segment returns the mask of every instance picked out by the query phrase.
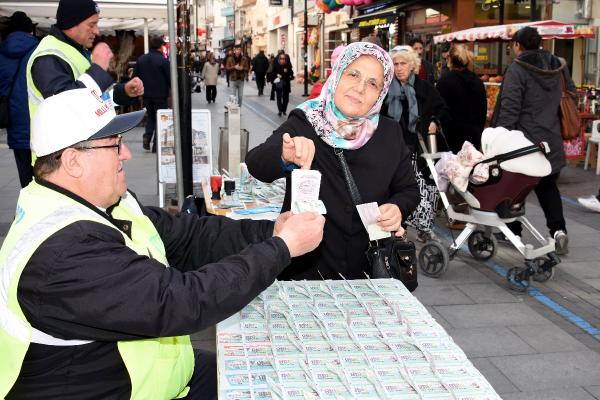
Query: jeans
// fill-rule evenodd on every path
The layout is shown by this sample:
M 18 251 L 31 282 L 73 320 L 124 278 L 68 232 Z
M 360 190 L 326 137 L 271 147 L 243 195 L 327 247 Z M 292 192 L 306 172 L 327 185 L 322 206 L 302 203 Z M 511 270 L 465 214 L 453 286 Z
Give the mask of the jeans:
M 233 94 L 237 95 L 237 99 L 238 105 L 241 109 L 242 103 L 243 92 L 244 86 L 244 80 L 236 80 L 232 81 L 233 90 Z
M 214 102 L 216 98 L 217 90 L 216 85 L 206 85 L 206 98 L 207 102 L 211 102 L 210 101 Z
M 287 108 L 289 101 L 289 94 L 288 90 L 285 88 L 282 90 L 275 90 L 277 99 L 277 103 L 278 111 L 282 113 L 283 113 L 287 112 Z

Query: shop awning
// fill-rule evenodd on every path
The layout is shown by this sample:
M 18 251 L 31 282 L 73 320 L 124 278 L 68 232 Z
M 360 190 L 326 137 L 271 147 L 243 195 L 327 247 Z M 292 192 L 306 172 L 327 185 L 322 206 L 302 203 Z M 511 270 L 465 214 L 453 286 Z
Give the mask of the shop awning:
M 564 39 L 587 38 L 595 38 L 595 33 L 596 27 L 589 25 L 580 25 L 563 23 L 551 20 L 530 22 L 512 24 L 480 27 L 439 35 L 434 37 L 434 43 L 455 42 L 492 41 L 506 41 L 510 40 L 516 31 L 526 26 L 535 27 L 538 31 L 543 39 Z

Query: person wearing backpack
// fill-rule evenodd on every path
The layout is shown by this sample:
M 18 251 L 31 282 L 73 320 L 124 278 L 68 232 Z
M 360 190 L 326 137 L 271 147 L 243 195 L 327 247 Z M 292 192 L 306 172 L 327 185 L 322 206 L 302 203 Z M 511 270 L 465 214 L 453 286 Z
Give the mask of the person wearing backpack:
M 33 36 L 34 26 L 31 19 L 23 12 L 17 11 L 10 18 L 8 29 L 8 35 L 0 45 L 0 96 L 6 96 L 8 103 L 6 108 L 2 112 L 6 112 L 7 120 L 7 144 L 13 150 L 18 172 L 21 187 L 25 187 L 33 178 L 33 169 L 31 163 L 30 138 L 30 119 L 28 105 L 26 74 L 26 67 L 30 56 L 38 44 L 38 40 Z
M 497 101 L 491 126 L 521 131 L 533 143 L 547 142 L 551 152 L 547 155 L 552 167 L 552 174 L 542 177 L 534 190 L 544 213 L 549 231 L 556 243 L 556 254 L 563 255 L 568 253 L 568 239 L 560 192 L 556 183 L 561 170 L 566 164 L 559 115 L 559 106 L 562 94 L 561 73 L 564 78 L 566 89 L 575 93 L 575 87 L 564 62 L 546 50 L 541 49 L 541 37 L 536 28 L 523 27 L 513 35 L 512 42 L 515 58 L 507 68 Z M 508 224 L 510 228 L 517 236 L 521 234 L 522 227 L 519 221 Z

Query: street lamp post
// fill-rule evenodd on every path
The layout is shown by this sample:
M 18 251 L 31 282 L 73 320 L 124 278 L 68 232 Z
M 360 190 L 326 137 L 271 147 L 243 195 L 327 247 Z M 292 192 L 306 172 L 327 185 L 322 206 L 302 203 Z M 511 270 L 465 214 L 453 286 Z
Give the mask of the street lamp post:
M 304 77 L 304 91 L 303 96 L 305 97 L 309 96 L 308 89 L 308 30 L 308 23 L 307 18 L 308 20 L 307 5 L 307 0 L 304 0 L 304 18 L 303 45 Z

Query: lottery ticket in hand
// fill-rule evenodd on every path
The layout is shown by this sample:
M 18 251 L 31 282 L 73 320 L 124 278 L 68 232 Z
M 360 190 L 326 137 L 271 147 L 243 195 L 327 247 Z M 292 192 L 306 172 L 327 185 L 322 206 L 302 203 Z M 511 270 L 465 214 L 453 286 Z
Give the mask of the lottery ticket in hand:
M 390 232 L 387 232 L 381 229 L 377 223 L 377 219 L 380 214 L 379 208 L 376 202 L 375 202 L 361 204 L 356 206 L 361 220 L 367 231 L 371 241 L 378 240 L 390 237 Z

